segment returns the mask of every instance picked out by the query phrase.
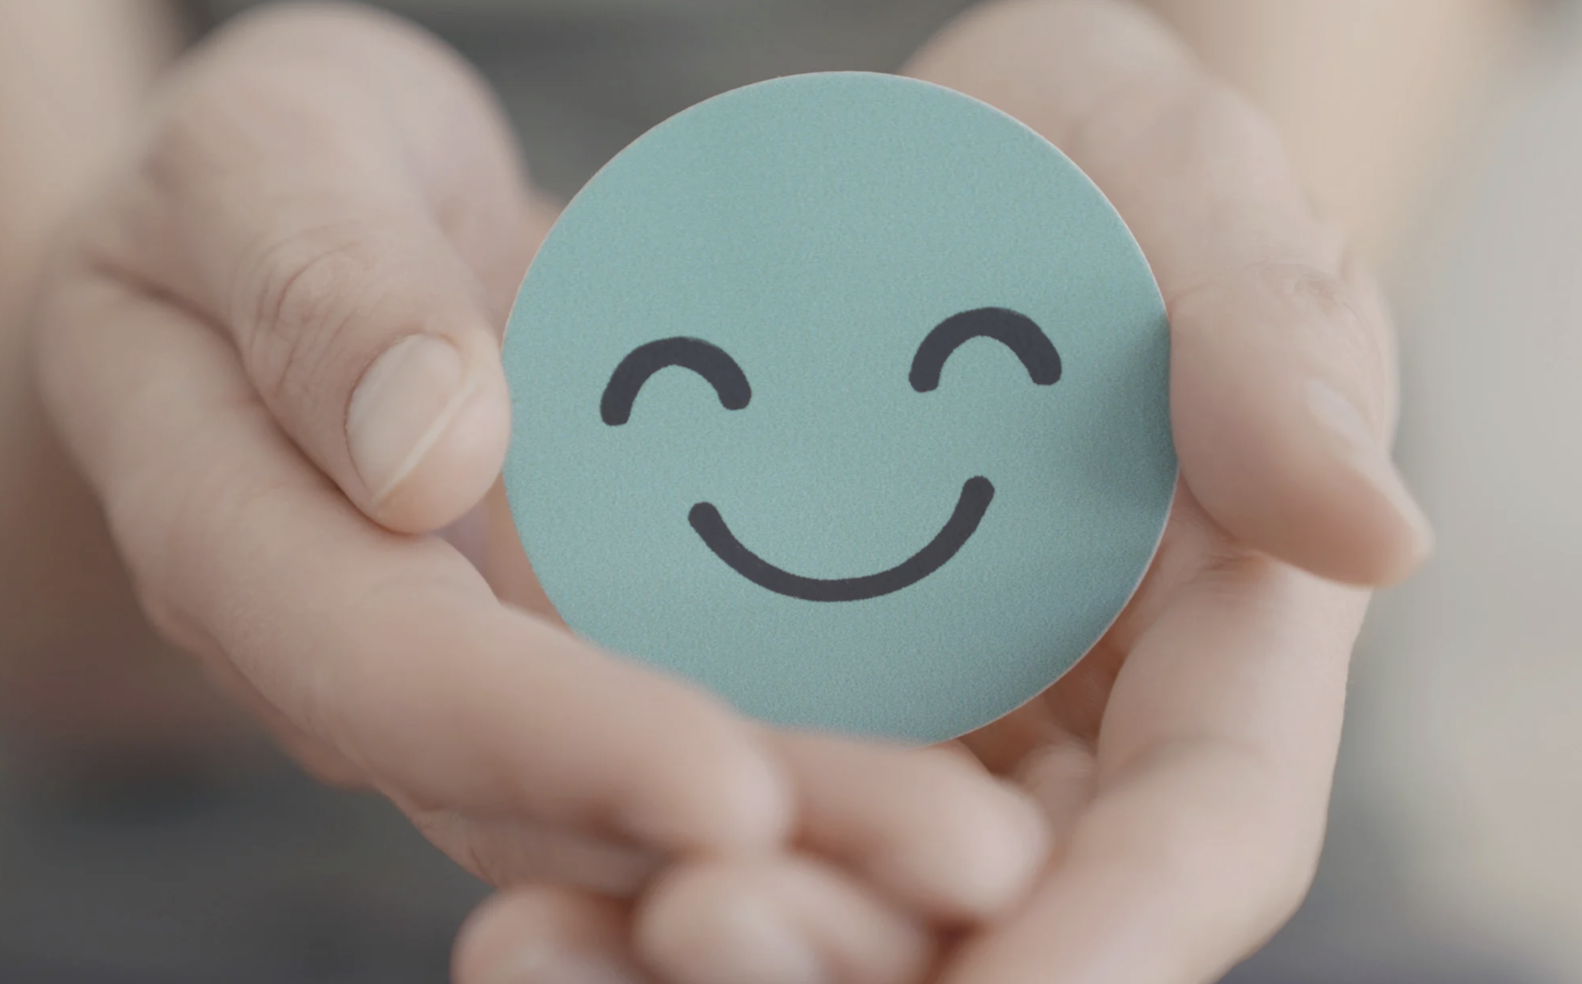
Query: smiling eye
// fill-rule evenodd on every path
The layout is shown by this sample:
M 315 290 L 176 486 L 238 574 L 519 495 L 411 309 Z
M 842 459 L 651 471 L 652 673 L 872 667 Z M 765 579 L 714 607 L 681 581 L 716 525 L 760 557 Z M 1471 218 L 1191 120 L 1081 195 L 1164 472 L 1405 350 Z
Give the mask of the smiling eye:
M 920 345 L 913 361 L 909 379 L 916 392 L 932 391 L 938 387 L 944 363 L 957 347 L 976 337 L 987 337 L 1003 343 L 1020 359 L 1034 383 L 1043 386 L 1052 385 L 1060 379 L 1062 370 L 1061 360 L 1053 344 L 1036 323 L 1026 316 L 1007 309 L 990 307 L 966 311 L 947 318 L 931 330 Z
M 635 349 L 622 359 L 612 375 L 601 397 L 601 416 L 606 425 L 617 426 L 628 422 L 635 397 L 649 377 L 667 367 L 677 366 L 695 371 L 713 386 L 722 405 L 730 411 L 746 407 L 751 397 L 751 390 L 745 375 L 731 356 L 716 346 L 696 338 L 674 337 L 646 343 Z

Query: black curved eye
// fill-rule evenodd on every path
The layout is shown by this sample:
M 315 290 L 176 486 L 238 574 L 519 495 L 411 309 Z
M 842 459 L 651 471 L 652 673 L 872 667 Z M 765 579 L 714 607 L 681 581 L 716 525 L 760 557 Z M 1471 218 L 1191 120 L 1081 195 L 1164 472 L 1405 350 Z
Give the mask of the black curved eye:
M 1035 385 L 1050 386 L 1061 378 L 1062 362 L 1051 341 L 1035 322 L 1023 315 L 1007 309 L 990 307 L 966 311 L 947 318 L 931 330 L 920 345 L 913 361 L 909 377 L 912 387 L 920 393 L 938 388 L 943 364 L 954 350 L 972 338 L 987 337 L 1003 343 L 1018 356 Z
M 613 373 L 601 399 L 601 416 L 606 425 L 617 426 L 627 423 L 637 394 L 649 377 L 666 367 L 677 366 L 695 371 L 713 386 L 723 406 L 730 410 L 742 409 L 750 402 L 751 390 L 745 375 L 732 357 L 716 346 L 696 338 L 675 337 L 645 343 L 623 358 Z

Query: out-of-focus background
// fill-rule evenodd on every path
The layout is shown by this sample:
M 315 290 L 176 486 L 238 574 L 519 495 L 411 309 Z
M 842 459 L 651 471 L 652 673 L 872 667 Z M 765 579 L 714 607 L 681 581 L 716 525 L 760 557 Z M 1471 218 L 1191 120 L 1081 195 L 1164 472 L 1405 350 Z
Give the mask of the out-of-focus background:
M 1400 159 L 1378 162 L 1356 175 L 1355 210 L 1382 196 L 1412 196 L 1404 219 L 1362 232 L 1387 274 L 1400 321 L 1406 393 L 1400 454 L 1440 531 L 1440 553 L 1422 577 L 1379 601 L 1360 650 L 1327 850 L 1311 900 L 1286 930 L 1230 978 L 1236 984 L 1558 984 L 1582 981 L 1582 35 L 1567 8 L 1533 5 L 1482 86 L 1447 108 L 1424 99 L 1421 141 L 1400 151 L 1439 158 L 1439 167 L 1398 170 L 1412 179 L 1368 181 Z M 139 760 L 64 771 L 37 768 L 15 749 L 0 777 L 0 982 L 34 983 L 443 981 L 455 927 L 485 890 L 438 855 L 390 808 L 373 798 L 322 789 L 270 754 L 252 751 L 231 770 Z M 667 115 L 726 88 L 776 74 L 836 68 L 892 69 L 964 5 L 963 0 L 647 3 L 598 0 L 422 3 L 387 4 L 422 21 L 470 56 L 501 92 L 540 185 L 566 196 L 621 146 Z M 1369 110 L 1340 60 L 1329 89 L 1264 94 L 1360 115 Z M 1340 50 L 1365 52 L 1378 25 L 1361 16 Z M 240 4 L 193 6 L 194 30 L 212 27 Z M 1411 17 L 1412 2 L 1352 0 L 1351 7 Z M 1317 160 L 1326 156 L 1321 126 L 1290 135 Z M 1256 76 L 1256 57 L 1229 58 Z M 1257 44 L 1254 34 L 1215 43 Z

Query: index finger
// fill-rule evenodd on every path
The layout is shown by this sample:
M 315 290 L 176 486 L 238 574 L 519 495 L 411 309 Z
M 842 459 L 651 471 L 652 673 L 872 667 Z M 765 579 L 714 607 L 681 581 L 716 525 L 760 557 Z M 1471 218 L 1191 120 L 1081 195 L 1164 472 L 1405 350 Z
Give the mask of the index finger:
M 500 604 L 471 565 L 438 538 L 395 535 L 370 523 L 286 439 L 263 408 L 228 343 L 180 309 L 86 269 L 66 269 L 41 308 L 39 356 L 46 399 L 91 484 L 105 503 L 114 534 L 150 613 L 167 634 L 225 659 L 299 730 L 343 755 L 385 793 L 406 805 L 485 818 L 530 818 L 602 832 L 662 850 L 750 850 L 776 843 L 791 823 L 788 785 L 749 725 L 700 692 L 589 647 L 561 629 Z
M 1175 439 L 1186 483 L 1216 521 L 1245 542 L 1323 576 L 1355 583 L 1382 583 L 1402 578 L 1420 562 L 1430 545 L 1427 525 L 1386 452 L 1396 408 L 1391 327 L 1369 281 L 1348 263 L 1339 239 L 1314 218 L 1271 127 L 1244 101 L 1206 76 L 1183 47 L 1158 23 L 1130 4 L 1097 0 L 988 4 L 948 30 L 917 57 L 908 72 L 978 97 L 1016 117 L 1061 147 L 1103 189 L 1136 235 L 1160 283 L 1172 324 L 1172 409 Z

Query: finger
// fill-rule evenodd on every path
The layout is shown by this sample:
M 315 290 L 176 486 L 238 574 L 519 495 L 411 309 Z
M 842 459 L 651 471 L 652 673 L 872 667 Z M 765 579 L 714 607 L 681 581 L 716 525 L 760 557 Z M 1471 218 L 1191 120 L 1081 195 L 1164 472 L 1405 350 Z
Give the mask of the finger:
M 1042 810 L 1056 855 L 1060 852 L 1082 814 L 1091 802 L 1095 792 L 1097 765 L 1093 749 L 1088 743 L 1074 736 L 1067 735 L 1038 747 L 1025 756 L 1017 771 L 1017 780 Z
M 943 751 L 895 748 L 809 735 L 770 735 L 770 742 L 786 765 L 803 807 L 797 837 L 803 846 L 853 872 L 898 907 L 921 918 L 954 923 L 986 920 L 1018 901 L 1041 869 L 1048 837 L 1037 806 L 1012 787 L 988 775 L 968 757 Z M 659 860 L 651 853 L 562 830 L 525 826 L 516 821 L 479 822 L 443 812 L 416 817 L 425 834 L 443 847 L 467 845 L 472 867 L 493 884 L 515 884 L 529 878 L 625 897 L 633 896 L 653 873 Z
M 255 687 L 218 653 L 202 653 L 204 668 L 209 683 L 224 696 L 241 708 L 273 738 L 278 747 L 312 777 L 323 784 L 349 789 L 367 788 L 368 780 L 362 771 L 343 754 L 308 735 L 258 693 Z
M 896 904 L 927 919 L 960 922 L 987 920 L 1017 902 L 1042 868 L 1049 840 L 1038 806 L 961 755 L 944 751 L 881 746 L 813 735 L 789 735 L 775 741 L 794 778 L 802 803 L 800 838 L 804 844 L 871 882 Z
M 503 888 L 530 884 L 584 890 L 607 898 L 632 899 L 667 861 L 660 852 L 584 828 L 516 818 L 478 820 L 449 809 L 417 809 L 406 806 L 405 811 L 422 833 L 450 857 L 461 859 L 465 868 L 489 884 Z
M 520 278 L 534 220 L 514 151 L 491 105 L 458 59 L 389 17 L 325 7 L 252 18 L 214 42 L 171 86 L 143 163 L 92 236 L 99 262 L 151 293 L 170 295 L 230 336 L 254 387 L 287 434 L 366 514 L 396 531 L 427 532 L 453 521 L 484 494 L 504 460 L 510 402 L 498 355 L 505 305 L 485 283 Z
M 502 893 L 485 902 L 469 918 L 458 935 L 452 961 L 455 984 L 650 984 L 652 978 L 639 966 L 629 947 L 629 919 L 625 907 L 609 900 L 560 889 L 533 887 Z
M 1209 80 L 1162 25 L 1131 4 L 1093 0 L 1023 0 L 983 6 L 938 37 L 910 66 L 910 73 L 978 97 L 1021 119 L 1068 153 L 1110 198 L 1137 237 L 1157 276 L 1172 321 L 1172 409 L 1175 437 L 1186 483 L 1217 521 L 1243 541 L 1323 576 L 1361 584 L 1397 580 L 1411 571 L 1430 549 L 1428 527 L 1387 454 L 1395 397 L 1390 328 L 1381 310 L 1343 276 L 1344 260 L 1336 239 L 1314 220 L 1272 129 L 1241 99 Z
M 377 787 L 412 809 L 453 809 L 487 818 L 517 817 L 602 830 L 660 850 L 755 850 L 780 840 L 790 824 L 790 795 L 782 774 L 749 725 L 688 687 L 597 651 L 545 622 L 499 605 L 471 564 L 437 538 L 408 538 L 381 531 L 358 515 L 280 435 L 251 392 L 228 346 L 174 308 L 126 293 L 114 284 L 79 274 L 48 295 L 39 358 L 46 397 L 85 473 L 107 507 L 113 531 L 155 622 L 190 647 L 223 653 L 265 700 L 308 736 L 343 755 Z
M 761 984 L 909 984 L 920 979 L 932 960 L 932 939 L 923 928 L 888 907 L 851 880 L 823 864 L 803 858 L 785 857 L 751 863 L 708 861 L 678 866 L 650 890 L 637 910 L 634 938 L 642 960 L 672 984 L 736 984 L 749 980 Z
M 1362 595 L 1262 558 L 1212 568 L 1184 590 L 1136 645 L 1116 682 L 1100 741 L 1096 793 L 1071 832 L 1056 867 L 1012 921 L 963 949 L 943 979 L 991 984 L 1050 980 L 1123 980 L 1137 984 L 1176 984 L 1212 980 L 1265 941 L 1295 910 L 1310 883 L 1321 842 L 1342 714 L 1348 654 L 1365 604 Z

